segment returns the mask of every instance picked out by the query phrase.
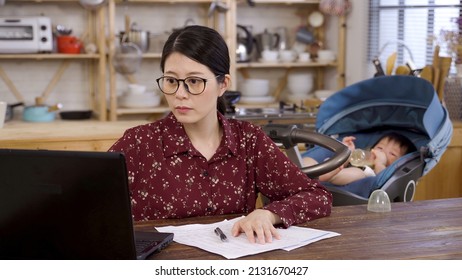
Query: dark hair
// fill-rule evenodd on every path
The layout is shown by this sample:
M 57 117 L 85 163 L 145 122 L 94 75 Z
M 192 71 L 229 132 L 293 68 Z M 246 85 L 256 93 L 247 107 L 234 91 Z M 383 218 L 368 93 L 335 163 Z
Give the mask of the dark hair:
M 400 146 L 400 148 L 404 148 L 406 149 L 404 154 L 406 154 L 415 151 L 416 149 L 415 145 L 406 137 L 401 134 L 393 132 L 389 132 L 381 137 L 374 146 L 382 139 L 388 139 L 393 141 L 399 144 Z
M 165 62 L 167 57 L 174 52 L 180 53 L 195 61 L 208 67 L 217 77 L 217 82 L 223 82 L 225 74 L 229 74 L 230 70 L 230 59 L 227 45 L 222 36 L 215 30 L 206 26 L 192 25 L 174 31 L 169 37 L 164 46 L 160 63 L 161 71 L 164 72 Z M 226 103 L 224 97 L 222 96 L 217 99 L 217 110 L 224 115 L 226 111 Z

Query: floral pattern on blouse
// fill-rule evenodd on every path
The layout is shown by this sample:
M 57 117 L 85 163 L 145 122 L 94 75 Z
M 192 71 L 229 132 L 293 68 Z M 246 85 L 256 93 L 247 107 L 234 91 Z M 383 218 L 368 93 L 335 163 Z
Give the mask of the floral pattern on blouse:
M 164 118 L 155 122 L 128 129 L 124 134 L 109 150 L 123 152 L 126 158 L 131 196 L 132 212 L 135 221 L 239 213 L 247 214 L 255 209 L 258 191 L 271 200 L 264 208 L 278 214 L 286 227 L 329 215 L 332 207 L 332 196 L 318 181 L 307 177 L 277 146 L 259 127 L 248 122 L 225 118 L 218 112 L 218 117 L 223 129 L 223 136 L 219 148 L 209 161 L 196 150 L 187 136 L 182 124 L 177 121 L 172 112 Z

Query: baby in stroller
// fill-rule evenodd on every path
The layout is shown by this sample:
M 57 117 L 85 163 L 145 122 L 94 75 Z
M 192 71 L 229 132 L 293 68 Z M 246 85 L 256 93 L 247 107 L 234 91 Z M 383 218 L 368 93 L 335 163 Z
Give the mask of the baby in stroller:
M 411 144 L 406 144 L 409 148 L 404 155 L 393 161 L 389 160 L 386 167 L 374 176 L 366 177 L 359 179 L 352 176 L 351 183 L 343 184 L 334 184 L 330 182 L 334 176 L 323 184 L 332 192 L 334 199 L 334 205 L 346 205 L 367 203 L 369 196 L 374 190 L 379 189 L 385 190 L 393 202 L 412 201 L 419 178 L 425 175 L 436 165 L 448 146 L 452 136 L 452 125 L 447 110 L 441 103 L 431 83 L 421 78 L 401 75 L 392 75 L 373 78 L 356 83 L 337 92 L 324 101 L 317 114 L 316 125 L 316 133 L 331 137 L 339 142 L 344 138 L 350 136 L 355 136 L 354 144 L 356 148 L 366 149 L 375 146 L 384 136 L 390 133 L 396 133 L 409 140 Z M 324 164 L 329 159 L 335 158 L 336 154 L 319 145 L 307 145 L 308 149 L 297 157 L 290 157 L 293 161 L 298 162 L 304 172 L 308 174 L 308 168 L 316 168 L 316 163 Z M 343 162 L 316 176 L 318 177 L 329 172 L 342 165 Z M 349 168 L 344 168 L 333 173 L 343 171 Z
M 389 166 L 398 159 L 408 153 L 415 151 L 415 148 L 408 138 L 394 132 L 390 132 L 381 137 L 372 147 L 370 151 L 370 158 L 367 165 L 357 166 L 352 165 L 349 161 L 338 168 L 319 176 L 319 180 L 322 181 L 329 182 L 336 185 L 346 185 L 358 180 L 368 177 L 375 176 Z M 348 147 L 350 151 L 354 151 L 356 147 L 354 141 L 357 138 L 353 136 L 347 136 L 343 138 L 342 143 Z M 303 157 L 303 166 L 310 166 L 318 164 L 316 160 L 310 157 Z

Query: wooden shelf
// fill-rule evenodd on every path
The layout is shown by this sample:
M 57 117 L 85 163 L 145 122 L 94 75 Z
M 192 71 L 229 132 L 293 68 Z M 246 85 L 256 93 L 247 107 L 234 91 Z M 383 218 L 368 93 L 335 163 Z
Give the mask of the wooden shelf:
M 256 5 L 261 4 L 274 4 L 278 5 L 285 4 L 289 5 L 300 4 L 319 4 L 321 0 L 283 0 L 255 0 L 253 1 Z M 246 1 L 242 3 L 242 5 L 247 5 Z
M 38 60 L 50 60 L 75 59 L 75 60 L 82 59 L 99 59 L 101 55 L 97 54 L 67 54 L 57 53 L 54 53 L 50 54 L 0 54 L 0 59 L 12 59 L 16 60 L 25 59 L 29 60 L 33 59 Z
M 118 108 L 117 111 L 117 115 L 140 114 L 158 114 L 165 113 L 170 111 L 170 108 L 165 106 L 158 106 L 160 107 L 148 108 Z
M 71 63 L 76 63 L 85 62 L 85 70 L 90 88 L 91 109 L 98 115 L 100 121 L 107 121 L 106 98 L 106 73 L 107 63 L 105 30 L 106 24 L 106 10 L 105 6 L 94 10 L 88 10 L 83 7 L 78 0 L 17 0 L 15 1 L 6 1 L 5 6 L 39 5 L 47 3 L 55 6 L 66 5 L 67 12 L 71 13 L 75 12 L 81 13 L 86 19 L 84 36 L 90 42 L 94 43 L 100 52 L 92 54 L 83 53 L 79 54 L 53 53 L 6 53 L 0 54 L 0 61 L 8 61 L 16 63 L 20 60 L 22 65 L 22 61 L 29 61 L 33 63 L 47 62 L 50 61 L 61 63 L 41 95 L 45 102 L 55 87 L 60 81 L 64 73 L 68 68 Z M 13 82 L 14 80 L 9 77 L 7 72 L 3 70 L 0 62 L 0 78 L 5 84 L 18 101 L 25 101 L 24 97 Z
M 220 0 L 228 6 L 229 10 L 222 16 L 215 14 L 211 17 L 206 18 L 206 25 L 220 29 L 230 51 L 231 62 L 230 73 L 232 77 L 237 77 L 238 72 L 245 77 L 250 77 L 253 70 L 268 69 L 273 69 L 286 70 L 273 95 L 278 98 L 285 87 L 288 73 L 294 69 L 313 69 L 316 73 L 316 88 L 324 88 L 324 74 L 329 68 L 333 68 L 337 69 L 338 77 L 338 88 L 344 87 L 343 59 L 343 55 L 339 52 L 337 61 L 327 63 L 323 62 L 292 62 L 288 63 L 276 62 L 272 63 L 260 62 L 239 63 L 235 61 L 236 37 L 236 31 L 237 17 L 239 10 L 249 5 L 246 1 L 228 0 Z M 130 4 L 134 5 L 139 4 L 153 5 L 160 4 L 171 4 L 173 8 L 177 8 L 173 5 L 184 4 L 198 5 L 202 10 L 203 8 L 206 16 L 210 4 L 216 0 L 109 0 L 108 5 L 108 28 L 110 36 L 109 40 L 108 53 L 110 96 L 108 111 L 109 120 L 115 121 L 119 115 L 136 114 L 151 114 L 164 113 L 168 111 L 166 107 L 148 109 L 146 108 L 120 108 L 117 103 L 116 73 L 112 66 L 115 51 L 116 33 L 115 35 L 116 17 L 116 6 Z M 308 11 L 318 8 L 320 0 L 253 0 L 256 4 L 256 13 L 259 6 L 268 5 L 299 5 Z M 143 59 L 161 59 L 161 53 L 143 53 Z M 343 34 L 346 30 L 340 27 L 344 25 L 343 20 L 339 26 L 339 40 L 341 45 L 344 45 Z M 319 38 L 322 42 L 323 37 Z M 294 8 L 298 10 L 298 6 Z
M 293 68 L 300 67 L 304 68 L 309 67 L 336 67 L 338 63 L 334 62 L 329 63 L 309 62 L 288 62 L 290 63 L 282 62 L 256 62 L 240 63 L 240 62 L 235 64 L 237 69 L 246 68 Z

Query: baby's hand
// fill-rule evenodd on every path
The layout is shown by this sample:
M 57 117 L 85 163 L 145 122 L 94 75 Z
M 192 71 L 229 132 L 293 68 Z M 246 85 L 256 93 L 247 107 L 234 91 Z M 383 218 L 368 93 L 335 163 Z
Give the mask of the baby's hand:
M 351 151 L 355 150 L 355 146 L 354 141 L 355 140 L 357 139 L 353 136 L 347 136 L 342 139 L 342 143 L 348 147 L 350 151 Z
M 384 152 L 380 150 L 374 149 L 372 149 L 371 152 L 373 154 L 374 160 L 374 165 L 380 165 L 387 166 L 387 158 Z

